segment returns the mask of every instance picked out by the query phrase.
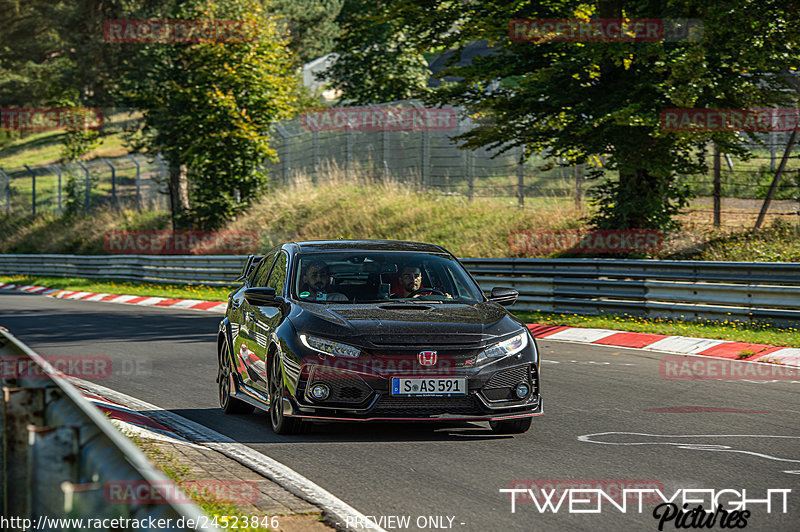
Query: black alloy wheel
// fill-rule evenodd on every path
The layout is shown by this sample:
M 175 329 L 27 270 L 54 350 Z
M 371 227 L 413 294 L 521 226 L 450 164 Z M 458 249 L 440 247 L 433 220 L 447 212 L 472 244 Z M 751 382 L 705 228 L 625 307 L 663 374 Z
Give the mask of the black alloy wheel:
M 283 412 L 283 407 L 282 400 L 285 390 L 282 367 L 279 355 L 275 354 L 272 359 L 269 383 L 269 397 L 270 403 L 269 408 L 270 422 L 273 430 L 276 434 L 285 435 L 299 434 L 309 431 L 309 424 L 300 419 L 285 416 Z
M 219 385 L 219 403 L 221 408 L 225 414 L 251 414 L 254 409 L 251 405 L 234 397 L 231 395 L 232 389 L 232 374 L 230 354 L 227 346 L 227 342 L 223 342 L 219 365 L 218 381 Z

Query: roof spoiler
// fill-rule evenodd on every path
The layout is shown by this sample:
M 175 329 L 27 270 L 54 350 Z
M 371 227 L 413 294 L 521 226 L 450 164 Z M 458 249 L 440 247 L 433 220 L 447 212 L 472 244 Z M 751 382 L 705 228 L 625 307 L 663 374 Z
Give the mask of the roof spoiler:
M 258 265 L 264 257 L 264 255 L 248 255 L 247 259 L 241 273 L 238 278 L 235 279 L 236 282 L 240 282 L 245 280 L 250 274 Z

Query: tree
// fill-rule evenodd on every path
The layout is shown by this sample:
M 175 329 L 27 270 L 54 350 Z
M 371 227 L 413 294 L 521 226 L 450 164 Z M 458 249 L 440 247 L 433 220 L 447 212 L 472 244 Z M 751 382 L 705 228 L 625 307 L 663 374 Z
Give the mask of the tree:
M 336 19 L 342 8 L 343 0 L 272 0 L 269 4 L 269 9 L 282 17 L 291 35 L 290 48 L 293 52 L 297 63 L 301 65 L 327 54 L 333 50 L 334 42 L 339 33 L 338 25 Z
M 392 2 L 385 0 L 346 0 L 337 19 L 341 31 L 333 50 L 339 57 L 319 78 L 329 80 L 332 87 L 342 91 L 342 100 L 348 103 L 358 105 L 421 97 L 429 92 L 427 82 L 431 74 L 424 56 L 416 50 L 413 42 L 402 26 L 388 16 L 388 10 Z
M 195 1 L 178 5 L 165 18 L 198 20 L 223 19 L 244 20 L 253 31 L 244 42 L 210 42 L 141 45 L 143 64 L 149 65 L 146 71 L 128 73 L 122 94 L 129 105 L 143 110 L 142 131 L 133 144 L 164 156 L 170 167 L 169 186 L 173 216 L 173 228 L 184 228 L 190 224 L 207 229 L 216 228 L 248 203 L 262 187 L 267 177 L 258 169 L 266 159 L 276 157 L 275 151 L 269 146 L 269 124 L 290 115 L 296 83 L 286 39 L 277 31 L 275 23 L 256 0 L 228 0 L 216 2 Z
M 597 210 L 592 220 L 598 228 L 673 228 L 673 217 L 686 202 L 690 192 L 679 176 L 705 170 L 705 145 L 714 140 L 726 152 L 745 155 L 742 139 L 732 132 L 667 132 L 659 126 L 660 111 L 673 107 L 746 108 L 787 102 L 786 81 L 773 73 L 798 66 L 798 11 L 780 0 L 732 0 L 721 4 L 699 0 L 634 0 L 533 2 L 400 0 L 385 9 L 403 35 L 414 35 L 418 50 L 461 48 L 468 43 L 487 38 L 497 53 L 476 59 L 468 66 L 455 66 L 460 53 L 440 76 L 459 76 L 461 81 L 446 84 L 431 97 L 431 102 L 463 105 L 472 115 L 486 118 L 485 125 L 461 136 L 467 148 L 484 146 L 506 150 L 522 145 L 527 155 L 545 149 L 551 158 L 564 157 L 572 163 L 585 163 L 592 155 L 609 154 L 607 168 L 596 170 L 594 178 L 613 169 L 619 176 L 595 188 Z M 586 19 L 592 17 L 603 19 L 639 18 L 702 19 L 705 37 L 696 42 L 513 42 L 509 35 L 509 23 L 515 19 Z
M 41 105 L 49 99 L 59 95 L 60 89 L 58 81 L 69 64 L 69 60 L 63 52 L 65 45 L 64 40 L 58 29 L 58 21 L 65 16 L 69 9 L 63 2 L 53 2 L 49 0 L 0 0 L 0 11 L 3 15 L 3 23 L 0 27 L 0 101 L 3 107 Z

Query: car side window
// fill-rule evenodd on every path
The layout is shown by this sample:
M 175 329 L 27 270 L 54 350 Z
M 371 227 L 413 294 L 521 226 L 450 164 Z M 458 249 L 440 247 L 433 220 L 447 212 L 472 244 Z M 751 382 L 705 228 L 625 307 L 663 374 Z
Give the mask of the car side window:
M 283 296 L 288 264 L 288 255 L 284 252 L 279 252 L 276 257 L 274 265 L 268 279 L 266 286 L 274 288 L 277 296 Z
M 274 262 L 275 257 L 279 252 L 274 252 L 276 253 L 265 256 L 255 274 L 252 281 L 251 286 L 258 287 L 265 287 L 267 282 L 268 276 Z

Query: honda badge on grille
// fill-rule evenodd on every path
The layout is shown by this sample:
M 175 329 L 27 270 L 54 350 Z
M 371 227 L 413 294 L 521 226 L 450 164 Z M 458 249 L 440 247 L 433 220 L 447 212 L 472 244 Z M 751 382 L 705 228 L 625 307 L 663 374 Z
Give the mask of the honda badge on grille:
M 418 360 L 420 365 L 427 366 L 435 365 L 437 361 L 437 351 L 421 351 L 418 355 Z

